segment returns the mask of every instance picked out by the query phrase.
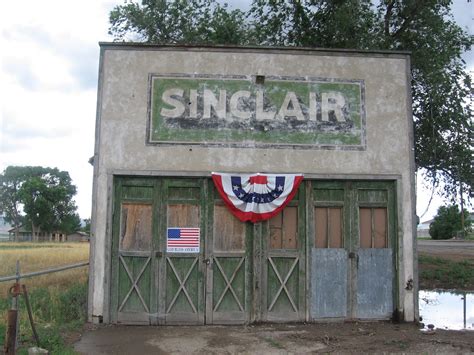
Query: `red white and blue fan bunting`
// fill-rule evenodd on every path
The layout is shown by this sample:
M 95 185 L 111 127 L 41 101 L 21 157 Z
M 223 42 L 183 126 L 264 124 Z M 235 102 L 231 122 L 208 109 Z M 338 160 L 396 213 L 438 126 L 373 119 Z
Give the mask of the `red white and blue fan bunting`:
M 303 178 L 303 174 L 236 174 L 212 173 L 213 181 L 221 196 L 232 213 L 242 222 L 249 221 L 254 223 L 260 221 L 269 219 L 280 212 L 291 200 L 294 196 Z

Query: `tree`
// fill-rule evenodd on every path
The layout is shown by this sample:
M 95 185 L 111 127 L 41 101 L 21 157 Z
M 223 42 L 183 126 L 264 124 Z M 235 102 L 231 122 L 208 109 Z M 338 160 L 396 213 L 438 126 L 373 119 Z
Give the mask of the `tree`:
M 110 12 L 109 19 L 111 25 L 109 31 L 117 40 L 131 39 L 141 41 L 156 43 L 208 43 L 241 44 L 246 43 L 251 32 L 250 28 L 245 19 L 245 13 L 239 10 L 229 10 L 227 4 L 221 5 L 214 0 L 177 0 L 173 1 L 159 0 L 143 0 L 141 5 L 133 1 L 127 2 L 121 6 L 117 6 Z
M 456 235 L 456 233 L 462 230 L 461 219 L 461 213 L 456 205 L 449 206 L 442 206 L 438 209 L 437 214 L 430 226 L 429 233 L 432 239 L 450 239 Z M 470 222 L 467 218 L 468 214 L 465 210 L 464 215 L 465 225 L 465 229 L 469 229 Z
M 454 196 L 459 183 L 463 183 L 465 192 L 472 185 L 471 156 L 472 144 L 470 140 L 473 134 L 471 105 L 468 99 L 472 89 L 471 79 L 461 57 L 462 53 L 470 49 L 474 41 L 474 37 L 469 35 L 454 22 L 450 9 L 451 0 L 385 0 L 374 2 L 370 0 L 297 0 L 288 1 L 266 0 L 254 0 L 248 12 L 233 10 L 213 0 L 144 0 L 140 3 L 129 1 L 111 11 L 109 32 L 118 40 L 132 39 L 152 43 L 175 43 L 251 44 L 279 46 L 293 46 L 382 50 L 411 50 L 412 97 L 415 138 L 415 156 L 417 168 L 425 171 L 425 176 L 435 187 L 440 181 L 445 188 L 445 195 Z
M 466 102 L 472 88 L 471 81 L 461 56 L 463 52 L 469 50 L 473 43 L 473 38 L 456 25 L 450 11 L 451 2 L 444 0 L 380 0 L 375 12 L 372 2 L 367 0 L 331 0 L 282 2 L 269 0 L 255 0 L 251 8 L 260 42 L 275 45 L 282 44 L 296 46 L 338 48 L 405 50 L 411 51 L 412 96 L 415 137 L 415 155 L 417 167 L 425 170 L 427 178 L 435 184 L 442 181 L 448 195 L 454 196 L 459 182 L 469 185 L 471 176 L 470 163 L 472 146 L 469 139 L 473 135 L 471 106 Z
M 73 213 L 66 215 L 62 220 L 58 228 L 58 230 L 59 230 L 67 234 L 71 234 L 71 233 L 75 232 L 81 228 L 81 220 L 80 216 L 76 213 Z
M 56 168 L 8 166 L 0 177 L 0 205 L 9 220 L 14 222 L 15 227 L 19 227 L 22 221 L 31 224 L 34 237 L 38 229 L 50 233 L 55 230 L 61 230 L 65 232 L 69 232 L 78 228 L 81 222 L 76 212 L 76 208 L 73 198 L 76 193 L 76 188 L 73 184 L 68 172 L 59 170 Z
M 15 228 L 15 241 L 18 241 L 18 228 L 23 224 L 23 218 L 21 211 L 19 192 L 23 182 L 24 182 L 24 173 L 22 167 L 8 166 L 0 177 L 0 213 L 5 216 L 5 221 L 10 224 Z

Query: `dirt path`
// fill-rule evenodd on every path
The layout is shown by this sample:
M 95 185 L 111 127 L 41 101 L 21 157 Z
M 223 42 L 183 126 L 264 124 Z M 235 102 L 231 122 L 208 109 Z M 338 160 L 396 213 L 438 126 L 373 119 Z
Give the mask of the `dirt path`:
M 186 353 L 199 354 L 228 354 L 245 353 L 252 354 L 327 353 L 421 353 L 433 354 L 450 353 L 474 354 L 474 331 L 450 331 L 436 330 L 432 335 L 419 331 L 414 324 L 393 324 L 388 322 L 358 323 L 294 324 L 280 324 L 248 326 L 172 326 L 151 327 L 131 326 L 104 326 L 85 333 L 75 345 L 75 350 L 82 354 L 182 354 Z

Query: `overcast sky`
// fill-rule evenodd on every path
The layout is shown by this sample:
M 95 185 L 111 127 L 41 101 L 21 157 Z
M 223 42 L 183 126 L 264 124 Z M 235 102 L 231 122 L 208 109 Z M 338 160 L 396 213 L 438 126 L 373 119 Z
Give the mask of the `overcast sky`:
M 93 154 L 96 110 L 97 79 L 99 52 L 98 41 L 112 41 L 107 34 L 109 12 L 115 5 L 124 3 L 118 0 L 87 0 L 77 1 L 53 0 L 3 1 L 0 16 L 0 43 L 1 47 L 0 78 L 0 172 L 10 165 L 29 165 L 53 167 L 68 171 L 78 189 L 76 200 L 81 218 L 90 218 L 93 167 L 87 162 Z M 473 35 L 474 1 L 454 0 L 454 15 L 459 24 Z M 421 192 L 418 201 L 419 214 L 426 209 L 427 193 Z M 469 64 L 470 70 L 474 72 L 474 56 L 472 50 L 465 58 Z M 433 216 L 439 203 L 438 199 L 423 220 Z M 232 0 L 229 4 L 249 3 L 249 0 Z

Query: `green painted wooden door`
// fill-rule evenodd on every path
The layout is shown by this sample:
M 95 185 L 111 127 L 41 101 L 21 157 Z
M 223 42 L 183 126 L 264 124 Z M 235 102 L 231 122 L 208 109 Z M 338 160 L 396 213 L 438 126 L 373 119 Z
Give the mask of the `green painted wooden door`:
M 206 324 L 242 324 L 250 321 L 251 289 L 252 275 L 251 271 L 252 259 L 251 229 L 250 224 L 241 222 L 235 218 L 224 204 L 210 181 L 209 219 L 210 218 L 206 259 L 207 268 L 207 282 L 206 303 L 207 307 L 206 318 Z
M 339 181 L 312 181 L 308 190 L 310 201 L 308 211 L 308 242 L 310 262 L 309 283 L 310 295 L 310 310 L 309 315 L 311 320 L 334 318 L 348 318 L 348 305 L 350 286 L 348 277 L 350 262 L 349 256 L 351 243 L 350 236 L 350 183 Z
M 261 320 L 283 322 L 305 320 L 306 313 L 305 290 L 305 249 L 306 240 L 305 231 L 305 202 L 304 185 L 300 185 L 298 193 L 282 212 L 266 222 L 262 223 L 261 236 L 261 252 L 257 253 L 257 257 L 260 264 L 261 282 L 257 282 L 261 288 L 260 301 Z
M 205 319 L 204 298 L 205 271 L 204 256 L 204 250 L 206 235 L 206 217 L 205 193 L 206 185 L 204 179 L 176 179 L 163 179 L 163 194 L 162 207 L 160 215 L 160 227 L 159 232 L 161 261 L 159 261 L 161 269 L 160 276 L 160 296 L 158 300 L 158 308 L 164 324 L 204 324 Z M 200 236 L 198 251 L 189 252 L 172 250 L 167 244 L 168 228 L 198 228 Z
M 349 181 L 313 181 L 309 198 L 312 202 L 308 212 L 308 245 L 310 249 L 310 319 L 333 318 L 358 319 L 390 319 L 396 301 L 395 282 L 396 220 L 394 182 L 366 181 L 353 182 Z
M 241 324 L 249 321 L 251 312 L 252 254 L 251 226 L 234 218 L 224 205 L 209 179 L 201 178 L 188 179 L 182 178 L 115 178 L 115 203 L 113 223 L 111 313 L 112 321 L 133 324 Z M 171 248 L 168 244 L 168 229 L 196 228 L 199 232 L 199 247 L 191 252 Z
M 114 179 L 114 198 L 112 238 L 112 278 L 110 311 L 111 321 L 138 324 L 238 324 L 256 321 L 303 321 L 307 319 L 332 318 L 372 319 L 387 318 L 396 306 L 396 239 L 395 184 L 391 182 L 307 181 L 301 185 L 296 196 L 282 212 L 268 221 L 255 224 L 241 223 L 227 210 L 210 180 L 205 178 L 123 178 Z M 199 232 L 198 249 L 188 252 L 172 250 L 167 245 L 168 228 L 193 228 Z
M 112 264 L 111 315 L 112 322 L 118 322 L 144 324 L 149 324 L 150 320 L 149 314 L 156 311 L 155 303 L 156 299 L 156 287 L 155 278 L 158 267 L 153 253 L 156 241 L 153 237 L 155 233 L 154 212 L 157 207 L 156 201 L 154 181 L 139 179 L 117 179 L 115 186 L 115 201 L 113 221 Z
M 352 297 L 352 318 L 365 319 L 387 319 L 391 317 L 396 305 L 396 290 L 397 290 L 395 273 L 397 242 L 396 233 L 395 184 L 391 182 L 357 182 L 352 184 L 354 201 L 353 208 L 353 224 L 352 233 L 354 237 L 352 245 L 355 255 L 352 261 L 352 287 L 354 291 Z

